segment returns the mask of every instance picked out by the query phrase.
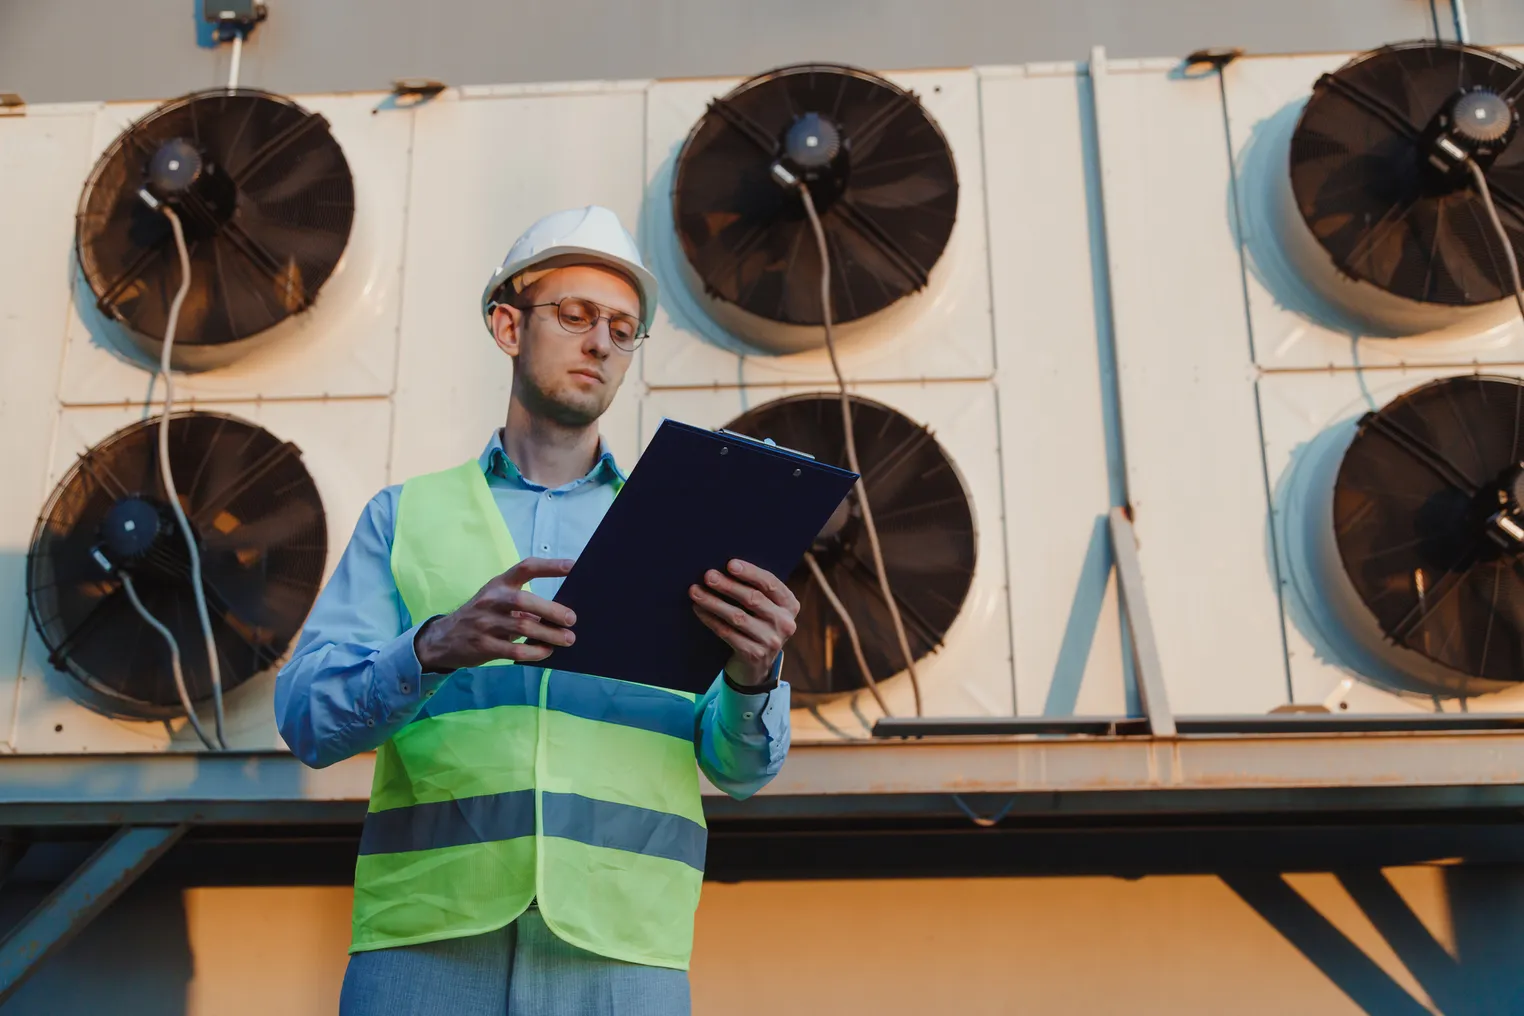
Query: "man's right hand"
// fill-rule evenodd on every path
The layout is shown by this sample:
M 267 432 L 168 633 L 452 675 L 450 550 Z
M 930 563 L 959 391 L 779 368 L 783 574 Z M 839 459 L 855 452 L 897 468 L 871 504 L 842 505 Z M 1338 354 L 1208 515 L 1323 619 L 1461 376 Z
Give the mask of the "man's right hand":
M 573 560 L 528 558 L 486 583 L 468 602 L 452 613 L 432 619 L 420 627 L 413 644 L 424 673 L 443 673 L 500 659 L 531 663 L 547 658 L 556 646 L 570 646 L 575 638 L 569 627 L 576 622 L 571 609 L 538 596 L 523 587 L 533 578 L 566 576 L 572 568 Z

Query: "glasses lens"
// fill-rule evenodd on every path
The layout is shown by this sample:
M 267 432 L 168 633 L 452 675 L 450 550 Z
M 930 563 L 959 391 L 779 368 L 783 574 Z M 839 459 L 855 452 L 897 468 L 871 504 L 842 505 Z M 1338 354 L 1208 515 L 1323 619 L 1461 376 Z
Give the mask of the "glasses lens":
M 577 298 L 565 298 L 558 305 L 558 316 L 561 325 L 569 332 L 580 333 L 588 331 L 598 320 L 598 309 L 588 302 Z
M 627 315 L 613 315 L 609 321 L 610 335 L 614 342 L 624 347 L 631 347 L 638 341 L 639 329 L 639 324 L 636 319 Z

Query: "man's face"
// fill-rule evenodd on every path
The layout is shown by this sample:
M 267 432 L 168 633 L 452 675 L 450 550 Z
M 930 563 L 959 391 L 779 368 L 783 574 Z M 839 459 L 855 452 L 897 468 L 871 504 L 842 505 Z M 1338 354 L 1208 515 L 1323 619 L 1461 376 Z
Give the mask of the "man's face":
M 595 303 L 605 315 L 618 312 L 640 318 L 639 293 L 625 277 L 611 269 L 595 266 L 570 266 L 552 271 L 521 293 L 520 307 L 499 306 L 493 316 L 494 334 L 500 347 L 514 359 L 514 394 L 532 412 L 566 426 L 585 426 L 599 418 L 612 402 L 634 354 L 613 344 L 607 319 L 600 319 L 590 330 L 578 335 L 562 327 L 555 306 L 539 306 L 575 297 Z

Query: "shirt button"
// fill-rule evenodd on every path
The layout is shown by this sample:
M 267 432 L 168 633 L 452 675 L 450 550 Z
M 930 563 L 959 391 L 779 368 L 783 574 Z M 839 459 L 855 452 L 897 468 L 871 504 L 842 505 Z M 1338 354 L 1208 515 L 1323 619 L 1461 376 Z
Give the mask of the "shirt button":
M 366 723 L 367 727 L 375 727 L 375 722 L 374 718 L 367 718 Z
M 749 721 L 753 719 L 755 715 L 753 711 L 746 711 L 742 713 L 743 719 Z
M 547 544 L 542 544 L 542 551 L 548 551 L 549 549 L 549 545 Z
M 405 695 L 410 693 L 411 690 L 410 685 L 404 682 L 400 684 L 400 689 L 401 693 Z

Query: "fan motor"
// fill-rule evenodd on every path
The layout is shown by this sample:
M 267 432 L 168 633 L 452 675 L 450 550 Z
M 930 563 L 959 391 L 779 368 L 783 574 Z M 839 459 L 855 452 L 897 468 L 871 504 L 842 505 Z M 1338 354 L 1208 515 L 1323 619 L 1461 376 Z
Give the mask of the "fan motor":
M 179 370 L 211 369 L 234 361 L 265 340 L 276 325 L 307 309 L 338 266 L 350 239 L 356 196 L 349 166 L 325 119 L 285 98 L 254 89 L 200 91 L 164 104 L 131 125 L 103 152 L 82 192 L 76 218 L 75 248 L 80 267 L 101 312 L 125 328 L 128 338 L 153 360 L 158 360 L 173 298 L 181 283 L 181 265 L 169 220 L 156 209 L 162 203 L 176 209 L 189 245 L 191 286 L 180 315 L 170 365 Z
M 1453 694 L 1498 690 L 1524 681 L 1524 435 L 1518 423 L 1524 416 L 1524 382 L 1514 378 L 1467 376 L 1436 381 L 1406 393 L 1362 420 L 1337 470 L 1332 501 L 1332 533 L 1342 571 L 1362 611 L 1352 617 L 1358 630 L 1371 626 L 1366 648 L 1419 685 Z
M 972 499 L 954 463 L 929 430 L 887 405 L 853 396 L 851 406 L 863 483 L 874 512 L 889 578 L 915 659 L 922 659 L 940 646 L 970 594 L 977 557 L 977 536 Z M 811 553 L 858 629 L 866 662 L 878 681 L 902 672 L 905 662 L 881 593 L 856 490 L 843 501 L 814 540 Z M 786 581 L 801 603 L 797 630 L 784 657 L 784 675 L 800 702 L 820 702 L 866 686 L 843 625 L 806 565 L 802 564 Z M 841 404 L 836 395 L 805 394 L 783 398 L 757 407 L 732 421 L 725 429 L 759 439 L 767 438 L 830 463 L 844 464 L 846 457 Z
M 1297 122 L 1290 143 L 1286 251 L 1312 286 L 1374 335 L 1403 336 L 1440 329 L 1469 317 L 1481 322 L 1505 315 L 1512 288 L 1502 244 L 1471 176 L 1473 166 L 1483 172 L 1514 251 L 1524 261 L 1524 146 L 1519 143 L 1517 104 L 1524 84 L 1524 65 L 1497 51 L 1463 44 L 1428 40 L 1390 45 L 1362 55 L 1319 79 Z
M 956 217 L 959 188 L 952 153 L 940 129 L 915 95 L 867 71 L 835 64 L 806 64 L 780 68 L 749 80 L 712 102 L 678 153 L 673 179 L 673 218 L 686 270 L 717 321 L 758 347 L 774 353 L 798 352 L 823 345 L 819 254 L 795 184 L 805 184 L 820 215 L 833 267 L 831 319 L 842 326 L 868 318 L 926 287 L 950 239 Z
M 125 427 L 82 455 L 58 486 L 38 522 L 27 558 L 27 607 L 53 665 L 79 681 L 86 704 L 103 712 L 147 718 L 177 714 L 181 708 L 166 644 L 133 609 L 120 577 L 128 574 L 146 609 L 172 632 L 182 648 L 202 644 L 187 549 L 162 484 L 158 466 L 157 419 Z M 221 414 L 191 411 L 170 417 L 169 462 L 180 484 L 181 502 L 197 544 L 224 690 L 231 690 L 276 663 L 296 635 L 320 589 L 327 552 L 327 525 L 321 500 L 296 447 L 249 423 Z M 187 651 L 182 662 L 191 700 L 202 701 L 213 693 L 205 654 Z

